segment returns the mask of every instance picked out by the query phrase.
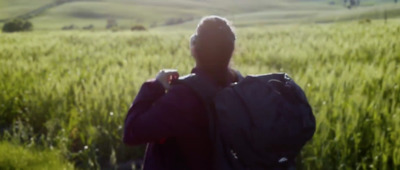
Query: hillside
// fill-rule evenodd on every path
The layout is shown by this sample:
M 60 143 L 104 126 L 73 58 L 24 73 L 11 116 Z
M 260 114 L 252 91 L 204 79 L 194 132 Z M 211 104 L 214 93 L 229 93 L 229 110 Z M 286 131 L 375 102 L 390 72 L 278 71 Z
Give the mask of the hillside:
M 53 2 L 55 0 L 0 0 L 0 19 L 3 19 L 17 16 L 25 13 L 38 8 L 42 6 Z
M 369 18 L 377 19 L 382 18 L 382 14 L 384 10 L 390 11 L 389 17 L 396 17 L 400 15 L 400 5 L 393 5 L 393 0 L 368 0 L 362 1 L 359 7 L 350 10 L 345 7 L 342 0 L 283 0 L 278 2 L 273 0 L 254 0 L 250 1 L 240 0 L 159 0 L 78 0 L 65 3 L 42 11 L 31 19 L 34 24 L 36 30 L 50 29 L 55 30 L 60 29 L 65 26 L 73 25 L 79 28 L 91 25 L 96 29 L 105 29 L 108 18 L 116 20 L 120 28 L 125 29 L 135 25 L 143 25 L 149 28 L 163 28 L 167 27 L 178 28 L 193 27 L 201 16 L 215 14 L 227 17 L 235 22 L 235 25 L 241 26 L 298 23 L 311 23 L 345 21 L 347 20 Z M 54 0 L 35 0 L 31 1 L 23 0 L 8 1 L 0 0 L 0 19 L 12 18 L 36 9 L 44 5 L 54 2 Z
M 74 24 L 80 27 L 92 24 L 97 28 L 104 28 L 106 24 L 106 20 L 110 18 L 116 19 L 121 27 L 129 27 L 137 24 L 144 25 L 148 27 L 156 27 L 174 25 L 193 20 L 197 21 L 201 16 L 213 14 L 231 17 L 235 15 L 244 14 L 252 12 L 272 11 L 279 12 L 283 12 L 296 10 L 305 11 L 316 8 L 319 10 L 330 10 L 336 7 L 331 7 L 325 4 L 300 2 L 290 3 L 287 1 L 275 2 L 271 0 L 256 0 L 250 1 L 237 0 L 201 1 L 179 0 L 162 1 L 156 0 L 145 1 L 143 0 L 106 0 L 102 1 L 80 1 L 68 3 L 51 9 L 39 16 L 34 18 L 33 21 L 41 25 L 36 24 L 38 28 L 52 28 L 56 29 L 66 25 Z M 49 26 L 47 23 L 51 23 Z

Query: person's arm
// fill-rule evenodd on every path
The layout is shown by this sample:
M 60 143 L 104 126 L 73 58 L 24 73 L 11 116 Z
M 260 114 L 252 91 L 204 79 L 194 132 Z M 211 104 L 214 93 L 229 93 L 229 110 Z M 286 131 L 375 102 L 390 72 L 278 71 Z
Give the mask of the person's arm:
M 152 106 L 155 101 L 165 94 L 165 90 L 161 84 L 155 80 L 149 80 L 142 85 L 129 110 L 125 120 L 125 126 L 127 126 L 127 123 L 130 123 L 132 119 L 133 119 L 137 116 L 141 114 L 138 113 L 145 112 Z M 124 131 L 124 141 L 126 136 Z
M 153 81 L 151 82 L 146 82 L 141 89 L 128 112 L 125 122 L 123 140 L 125 144 L 131 145 L 142 144 L 148 142 L 157 142 L 165 138 L 183 135 L 187 133 L 192 133 L 193 127 L 198 121 L 194 115 L 198 112 L 198 109 L 202 102 L 194 96 L 196 95 L 188 88 L 183 85 L 178 85 L 174 86 L 165 94 L 165 90 L 159 81 Z

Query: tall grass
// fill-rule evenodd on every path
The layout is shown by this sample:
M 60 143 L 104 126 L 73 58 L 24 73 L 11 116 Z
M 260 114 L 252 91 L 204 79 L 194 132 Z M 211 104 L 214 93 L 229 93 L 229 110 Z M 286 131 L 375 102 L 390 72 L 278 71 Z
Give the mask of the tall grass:
M 141 33 L 127 32 L 67 32 L 0 34 L 0 76 L 2 80 L 0 84 L 0 127 L 2 135 L 1 140 L 24 146 L 32 145 L 44 148 L 54 148 L 66 159 L 74 163 L 76 167 L 82 168 L 117 167 L 120 163 L 143 157 L 143 147 L 128 148 L 121 143 L 123 121 L 128 108 L 144 81 L 154 77 L 158 70 L 164 68 L 177 68 L 181 74 L 188 74 L 194 64 L 189 54 L 188 45 L 189 32 L 145 32 Z M 306 92 L 317 118 L 317 130 L 313 139 L 306 145 L 298 159 L 298 167 L 302 169 L 400 169 L 400 119 L 400 65 L 400 24 L 389 24 L 385 25 L 349 23 L 345 24 L 284 27 L 239 29 L 236 50 L 232 65 L 246 75 L 273 72 L 288 72 Z
M 0 152 L 0 169 L 5 170 L 23 169 L 40 170 L 52 170 L 56 169 L 61 170 L 66 170 L 73 169 L 72 164 L 66 162 L 62 159 L 57 151 L 53 151 L 49 149 L 44 149 L 40 150 L 33 148 L 24 148 L 21 146 L 7 142 L 1 141 L 0 144 L 0 150 L 3 152 Z

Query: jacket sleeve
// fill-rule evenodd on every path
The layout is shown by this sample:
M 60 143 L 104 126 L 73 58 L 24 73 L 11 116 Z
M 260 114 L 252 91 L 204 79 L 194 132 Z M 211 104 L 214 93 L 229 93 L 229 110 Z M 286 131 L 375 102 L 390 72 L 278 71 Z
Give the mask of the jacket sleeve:
M 169 137 L 173 137 L 182 135 L 193 132 L 195 125 L 198 121 L 194 115 L 198 109 L 192 109 L 197 108 L 202 104 L 200 100 L 196 98 L 194 93 L 188 88 L 183 85 L 174 85 L 166 94 L 164 89 L 160 83 L 156 81 L 152 81 L 144 83 L 129 110 L 125 120 L 123 140 L 126 145 L 136 145 L 151 142 L 157 142 Z

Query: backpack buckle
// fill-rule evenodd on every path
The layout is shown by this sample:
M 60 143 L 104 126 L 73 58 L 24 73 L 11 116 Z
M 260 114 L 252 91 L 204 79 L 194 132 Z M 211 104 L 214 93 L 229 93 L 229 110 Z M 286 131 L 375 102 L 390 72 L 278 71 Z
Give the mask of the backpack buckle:
M 289 160 L 285 157 L 283 157 L 278 160 L 278 161 L 280 164 L 285 163 Z

